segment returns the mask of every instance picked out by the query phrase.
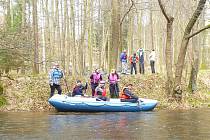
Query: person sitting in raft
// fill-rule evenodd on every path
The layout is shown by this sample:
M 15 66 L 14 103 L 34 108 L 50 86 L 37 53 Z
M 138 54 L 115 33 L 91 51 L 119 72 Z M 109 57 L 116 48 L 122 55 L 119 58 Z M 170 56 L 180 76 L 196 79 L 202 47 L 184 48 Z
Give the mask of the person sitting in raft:
M 80 80 L 77 80 L 75 87 L 73 89 L 72 96 L 81 95 L 79 96 L 84 96 L 84 95 L 83 91 L 87 91 L 86 90 L 88 86 L 87 83 L 84 85 L 83 86 Z
M 131 84 L 129 84 L 125 87 L 124 87 L 122 91 L 120 96 L 121 102 L 129 102 L 136 103 L 138 101 L 138 97 L 131 92 L 132 88 L 133 85 Z
M 118 82 L 120 81 L 119 76 L 114 68 L 113 70 L 112 68 L 111 72 L 108 77 L 109 84 L 110 96 L 112 98 L 119 98 L 119 87 Z
M 98 86 L 100 81 L 102 81 L 102 76 L 99 69 L 96 69 L 95 72 L 92 73 L 90 77 L 91 81 L 92 97 L 93 95 L 94 97 L 96 87 Z
M 96 87 L 95 91 L 95 95 L 93 96 L 95 96 L 97 101 L 102 101 L 100 100 L 107 101 L 106 92 L 105 85 L 105 81 L 100 81 L 99 85 Z

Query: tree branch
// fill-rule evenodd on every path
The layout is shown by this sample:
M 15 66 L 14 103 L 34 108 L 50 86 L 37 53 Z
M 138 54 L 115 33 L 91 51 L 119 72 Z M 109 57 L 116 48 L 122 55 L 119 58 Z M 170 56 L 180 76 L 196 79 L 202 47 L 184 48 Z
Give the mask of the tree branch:
M 189 39 L 203 31 L 210 28 L 210 24 L 206 26 L 195 32 L 185 37 Z
M 135 5 L 133 0 L 131 0 L 131 4 L 132 3 L 129 9 L 124 15 L 121 21 L 120 22 L 120 26 L 121 26 L 124 20 L 127 15 L 131 10 L 134 5 Z
M 165 7 L 163 5 L 161 1 L 162 0 L 158 0 L 159 5 L 161 10 L 167 21 L 168 22 L 170 22 L 170 19 L 166 13 Z

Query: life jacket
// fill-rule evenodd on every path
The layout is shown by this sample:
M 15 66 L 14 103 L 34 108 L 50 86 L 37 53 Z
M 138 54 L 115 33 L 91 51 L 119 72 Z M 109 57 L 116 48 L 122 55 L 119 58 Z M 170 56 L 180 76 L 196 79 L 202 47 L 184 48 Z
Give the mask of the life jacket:
M 104 87 L 102 94 L 103 97 L 106 97 L 106 89 Z M 96 90 L 94 96 L 97 96 L 101 94 L 96 93 L 98 92 Z
M 61 71 L 62 70 L 56 69 L 54 69 L 53 72 L 52 76 L 53 74 L 53 78 L 59 79 L 60 77 L 61 79 L 63 75 Z
M 124 87 L 122 91 L 121 92 L 119 97 L 122 99 L 129 99 L 131 97 L 129 96 L 128 96 L 124 93 L 125 89 L 128 89 L 128 87 Z
M 117 74 L 112 75 L 114 74 L 110 74 L 109 76 L 109 80 L 110 84 L 115 84 L 117 82 L 118 78 Z
M 98 73 L 94 72 L 93 74 L 93 78 L 91 79 L 91 83 L 99 83 L 101 75 L 102 74 Z

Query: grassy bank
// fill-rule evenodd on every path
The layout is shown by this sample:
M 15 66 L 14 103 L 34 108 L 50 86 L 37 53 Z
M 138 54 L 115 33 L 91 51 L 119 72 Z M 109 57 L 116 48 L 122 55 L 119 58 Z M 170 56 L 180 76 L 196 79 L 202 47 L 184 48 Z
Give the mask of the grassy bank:
M 209 97 L 208 80 L 206 81 L 206 77 L 210 77 L 209 72 L 201 74 L 205 76 L 199 76 L 198 85 L 198 89 L 195 94 L 189 93 L 187 89 L 184 89 L 182 103 L 178 103 L 170 100 L 170 98 L 165 93 L 165 80 L 163 76 L 159 74 L 151 75 L 139 75 L 131 76 L 129 75 L 125 76 L 121 76 L 120 86 L 121 90 L 123 86 L 128 83 L 132 83 L 134 86 L 133 90 L 139 97 L 155 99 L 159 101 L 159 105 L 158 105 L 157 109 L 187 109 L 201 107 L 207 107 L 209 102 L 210 102 Z M 49 105 L 47 101 L 49 97 L 50 88 L 49 88 L 47 75 L 41 75 L 35 76 L 29 75 L 27 76 L 13 76 L 14 81 L 7 78 L 2 78 L 2 82 L 4 87 L 4 92 L 1 96 L 6 99 L 4 103 L 8 103 L 0 107 L 0 111 L 49 111 L 55 109 Z M 67 79 L 68 87 L 70 90 L 73 88 L 76 78 L 69 77 Z M 68 93 L 66 86 L 62 83 L 63 93 Z M 87 81 L 88 78 L 82 78 L 83 81 Z M 89 85 L 88 93 L 90 94 L 90 87 Z M 108 90 L 108 84 L 107 87 Z M 183 86 L 186 87 L 186 85 Z

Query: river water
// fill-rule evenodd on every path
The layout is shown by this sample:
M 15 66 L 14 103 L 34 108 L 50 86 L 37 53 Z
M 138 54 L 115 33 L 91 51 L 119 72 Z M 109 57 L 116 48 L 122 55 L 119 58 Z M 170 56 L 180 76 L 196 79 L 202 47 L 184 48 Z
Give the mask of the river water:
M 37 140 L 41 139 L 46 140 L 56 140 L 60 139 L 73 140 L 119 140 L 184 140 L 210 140 L 210 109 L 204 109 L 206 110 L 174 111 L 164 111 L 166 110 L 159 111 L 131 113 L 123 113 L 125 112 L 117 113 L 59 113 L 55 112 L 27 113 L 23 112 L 13 113 L 0 113 L 0 139 L 3 140 L 19 140 Z

